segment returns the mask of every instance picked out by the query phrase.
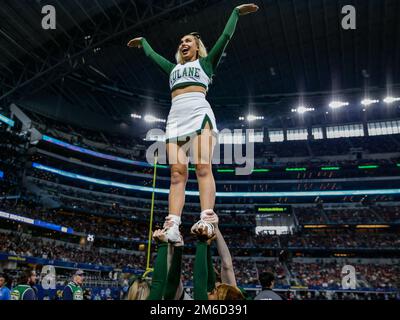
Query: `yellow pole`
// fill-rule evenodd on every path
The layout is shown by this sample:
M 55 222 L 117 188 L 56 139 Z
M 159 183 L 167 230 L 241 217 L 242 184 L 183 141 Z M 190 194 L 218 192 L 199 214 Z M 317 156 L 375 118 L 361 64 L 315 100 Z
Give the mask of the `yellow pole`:
M 143 277 L 154 270 L 150 267 L 150 255 L 152 235 L 152 229 L 153 219 L 154 207 L 155 191 L 156 177 L 157 165 L 157 161 L 158 153 L 155 154 L 154 163 L 153 184 L 153 188 L 151 206 L 150 222 L 149 231 L 148 241 L 147 258 L 146 271 L 143 276 Z

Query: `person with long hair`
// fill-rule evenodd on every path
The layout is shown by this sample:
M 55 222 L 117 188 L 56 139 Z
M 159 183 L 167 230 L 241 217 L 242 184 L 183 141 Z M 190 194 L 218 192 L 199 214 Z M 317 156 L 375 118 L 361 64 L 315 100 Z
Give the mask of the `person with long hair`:
M 146 300 L 148 297 L 150 293 L 150 288 L 148 283 L 145 279 L 141 278 L 138 278 L 130 285 L 127 296 L 126 300 Z
M 171 180 L 169 196 L 169 213 L 168 218 L 174 223 L 167 231 L 167 237 L 169 242 L 178 242 L 180 238 L 179 227 L 185 200 L 185 190 L 188 177 L 188 154 L 189 146 L 193 154 L 192 160 L 195 164 L 196 174 L 199 187 L 200 203 L 201 207 L 200 220 L 206 212 L 214 211 L 216 188 L 212 170 L 212 156 L 218 131 L 214 114 L 210 105 L 206 99 L 207 91 L 222 55 L 235 30 L 237 22 L 240 16 L 258 11 L 258 6 L 252 3 L 240 5 L 235 7 L 221 35 L 212 48 L 208 53 L 199 33 L 193 32 L 182 37 L 176 53 L 176 64 L 169 61 L 154 51 L 145 38 L 141 37 L 135 38 L 128 42 L 128 47 L 142 48 L 147 56 L 151 58 L 169 77 L 172 100 L 172 105 L 168 116 L 166 128 L 166 139 L 168 159 L 171 170 Z

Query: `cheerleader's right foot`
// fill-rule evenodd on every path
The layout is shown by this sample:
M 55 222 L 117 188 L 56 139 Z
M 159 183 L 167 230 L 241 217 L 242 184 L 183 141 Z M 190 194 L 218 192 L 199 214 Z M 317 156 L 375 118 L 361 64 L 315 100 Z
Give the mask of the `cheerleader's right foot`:
M 182 237 L 179 230 L 179 226 L 175 223 L 173 223 L 170 227 L 166 229 L 166 236 L 169 242 L 173 243 L 180 242 L 182 238 Z
M 191 229 L 191 233 L 198 236 L 201 239 L 210 239 L 214 237 L 215 235 L 215 230 L 214 226 L 210 223 L 203 220 L 200 220 L 194 224 Z

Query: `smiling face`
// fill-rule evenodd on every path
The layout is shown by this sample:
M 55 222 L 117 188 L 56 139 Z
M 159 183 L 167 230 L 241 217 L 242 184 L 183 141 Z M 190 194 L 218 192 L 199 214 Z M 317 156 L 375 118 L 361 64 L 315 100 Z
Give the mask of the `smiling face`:
M 196 60 L 198 58 L 198 54 L 199 48 L 195 38 L 193 35 L 187 35 L 182 38 L 178 49 L 182 57 L 185 62 L 192 61 Z

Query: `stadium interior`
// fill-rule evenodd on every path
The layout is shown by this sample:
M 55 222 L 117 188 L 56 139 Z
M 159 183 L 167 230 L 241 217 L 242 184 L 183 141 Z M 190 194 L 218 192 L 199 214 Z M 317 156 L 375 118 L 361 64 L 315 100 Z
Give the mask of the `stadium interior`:
M 334 1 L 312 0 L 258 0 L 260 11 L 251 19 L 242 18 L 213 80 L 208 97 L 216 116 L 220 133 L 217 146 L 221 160 L 213 165 L 217 193 L 215 210 L 219 217 L 221 231 L 231 252 L 237 281 L 253 298 L 261 289 L 259 274 L 268 270 L 276 275 L 275 290 L 289 300 L 400 300 L 400 52 L 398 43 L 400 0 Z M 172 0 L 148 1 L 117 0 L 77 1 L 46 1 L 57 8 L 57 30 L 47 31 L 40 29 L 42 1 L 6 1 L 0 6 L 0 76 L 0 270 L 15 280 L 22 269 L 52 265 L 57 271 L 56 290 L 38 285 L 38 299 L 54 299 L 76 269 L 86 271 L 84 287 L 90 289 L 93 300 L 119 300 L 125 298 L 130 279 L 146 272 L 146 250 L 150 244 L 152 265 L 156 255 L 155 241 L 148 242 L 153 190 L 155 196 L 153 230 L 161 228 L 168 211 L 169 168 L 167 163 L 149 163 L 147 151 L 156 143 L 164 143 L 163 132 L 170 105 L 167 80 L 143 53 L 125 47 L 131 36 L 144 35 L 161 54 L 172 60 L 180 37 L 194 30 L 199 31 L 209 47 L 216 39 L 236 1 L 201 0 L 197 1 Z M 189 294 L 193 287 L 193 266 L 196 238 L 190 234 L 190 227 L 198 220 L 200 209 L 195 169 L 189 164 L 189 177 L 181 229 L 185 243 L 182 280 Z M 358 29 L 350 31 L 340 28 L 342 6 L 352 3 L 358 8 Z M 236 169 L 244 166 L 244 162 L 226 161 L 236 148 L 255 163 L 248 175 L 238 175 Z M 343 266 L 355 266 L 356 288 L 343 288 Z M 248 139 L 254 146 L 254 158 L 246 148 Z M 214 261 L 218 266 L 217 249 L 213 245 Z

